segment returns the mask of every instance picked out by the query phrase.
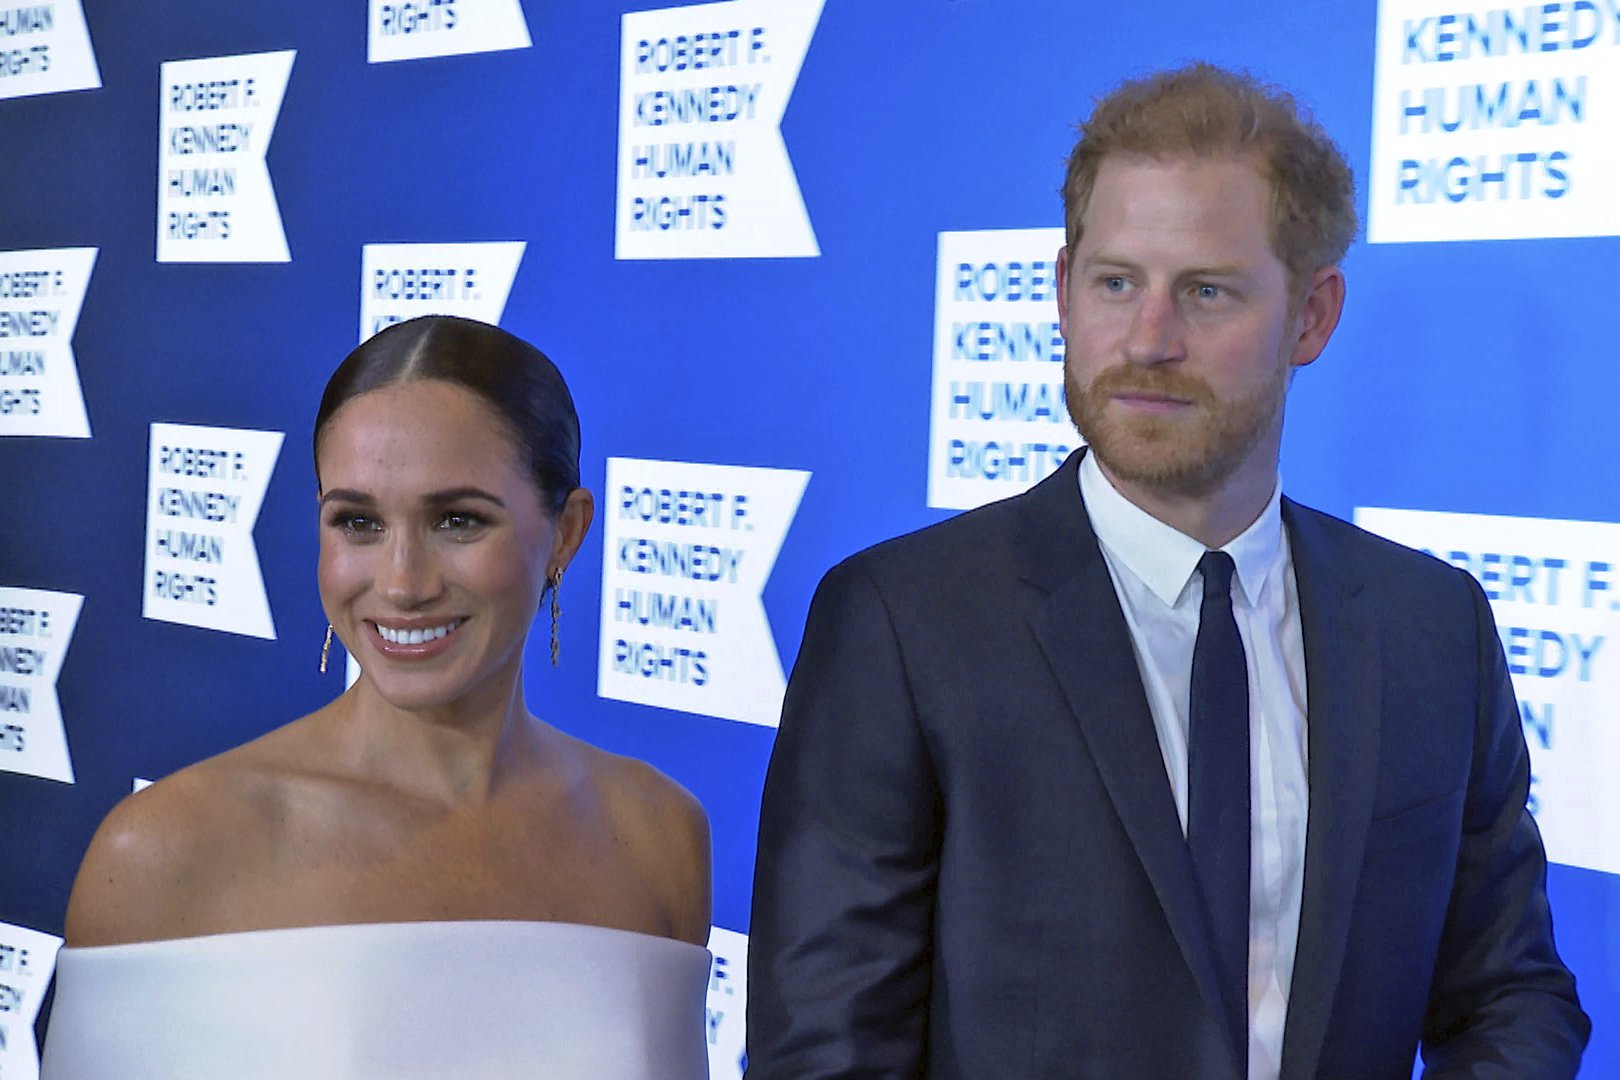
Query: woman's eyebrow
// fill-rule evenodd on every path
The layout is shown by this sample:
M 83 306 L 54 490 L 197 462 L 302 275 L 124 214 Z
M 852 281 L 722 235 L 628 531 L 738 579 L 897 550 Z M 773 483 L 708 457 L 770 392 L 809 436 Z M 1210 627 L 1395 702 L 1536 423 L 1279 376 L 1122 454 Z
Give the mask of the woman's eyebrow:
M 487 501 L 504 508 L 504 501 L 496 495 L 474 486 L 462 486 L 428 494 L 422 498 L 423 503 L 431 505 L 441 505 L 467 499 L 479 499 Z

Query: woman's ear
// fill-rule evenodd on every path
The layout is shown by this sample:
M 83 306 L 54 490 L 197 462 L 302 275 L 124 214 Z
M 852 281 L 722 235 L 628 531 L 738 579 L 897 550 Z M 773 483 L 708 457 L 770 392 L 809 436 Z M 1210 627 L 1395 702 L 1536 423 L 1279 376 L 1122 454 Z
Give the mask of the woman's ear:
M 555 519 L 552 551 L 548 564 L 549 568 L 565 569 L 573 559 L 588 532 L 594 516 L 594 498 L 588 490 L 581 487 L 572 491 Z

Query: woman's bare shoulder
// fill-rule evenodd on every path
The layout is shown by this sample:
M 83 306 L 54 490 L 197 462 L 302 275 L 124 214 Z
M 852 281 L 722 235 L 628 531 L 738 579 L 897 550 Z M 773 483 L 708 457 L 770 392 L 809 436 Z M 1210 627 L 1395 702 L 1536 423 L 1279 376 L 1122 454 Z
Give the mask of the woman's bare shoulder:
M 188 936 L 198 908 L 254 847 L 263 842 L 264 825 L 274 814 L 286 760 L 297 739 L 294 722 L 256 740 L 184 768 L 117 802 L 97 829 L 81 863 L 68 906 L 65 935 L 68 946 L 108 945 Z
M 613 813 L 622 820 L 633 821 L 660 831 L 671 826 L 690 831 L 700 828 L 707 840 L 707 817 L 699 801 L 682 785 L 644 760 L 611 752 L 566 735 L 591 781 Z
M 653 878 L 665 889 L 674 917 L 676 937 L 701 945 L 707 942 L 711 912 L 712 851 L 708 816 L 698 799 L 682 785 L 647 762 L 591 747 L 587 759 L 621 837 L 632 844 Z

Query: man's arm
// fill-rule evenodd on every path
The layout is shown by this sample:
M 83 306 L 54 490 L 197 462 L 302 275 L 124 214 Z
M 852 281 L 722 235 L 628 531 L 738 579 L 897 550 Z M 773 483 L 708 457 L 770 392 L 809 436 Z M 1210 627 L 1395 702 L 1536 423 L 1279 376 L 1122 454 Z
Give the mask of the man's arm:
M 1440 944 L 1423 1041 L 1426 1080 L 1466 1077 L 1475 1080 L 1564 1080 L 1575 1076 L 1591 1027 L 1578 1002 L 1573 978 L 1556 953 L 1545 887 L 1546 859 L 1538 828 L 1527 808 L 1529 760 L 1516 699 L 1490 609 L 1479 585 L 1464 573 L 1474 601 L 1478 641 L 1479 708 L 1472 768 L 1464 810 L 1464 831 L 1445 930 Z
M 932 968 L 931 941 L 941 817 L 934 769 L 923 739 L 892 617 L 874 581 L 847 562 L 827 574 L 812 601 L 802 646 L 789 685 L 763 793 L 749 945 L 747 1080 L 796 1080 L 919 1077 L 924 1070 Z

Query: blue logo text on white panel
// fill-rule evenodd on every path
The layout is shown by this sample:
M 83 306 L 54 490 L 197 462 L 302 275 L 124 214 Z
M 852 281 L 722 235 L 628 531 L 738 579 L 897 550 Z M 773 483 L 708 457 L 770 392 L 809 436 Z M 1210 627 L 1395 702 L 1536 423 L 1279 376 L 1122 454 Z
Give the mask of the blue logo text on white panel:
M 607 471 L 598 691 L 601 697 L 774 727 L 778 722 L 786 681 L 761 596 L 811 473 L 802 471 L 609 457 Z
M 532 43 L 520 0 L 370 0 L 367 62 L 376 63 L 527 48 Z
M 53 0 L 47 3 L 11 4 L 0 12 L 0 99 L 99 88 L 101 81 L 80 0 Z
M 72 342 L 98 249 L 74 248 L 0 252 L 0 435 L 87 438 L 91 435 Z
M 386 326 L 422 315 L 456 315 L 495 325 L 499 323 L 526 246 L 524 242 L 495 242 L 491 243 L 409 243 L 364 245 L 362 260 L 360 341 L 365 341 Z
M 1497 0 L 1379 0 L 1368 235 L 1376 243 L 1620 235 L 1620 201 L 1612 196 L 1620 184 L 1620 0 L 1504 6 Z
M 713 3 L 627 13 L 622 20 L 616 258 L 659 259 L 818 256 L 819 248 L 779 127 L 821 13 L 824 0 L 725 0 Z
M 184 263 L 243 262 L 286 262 L 290 257 L 266 157 L 294 60 L 294 50 L 163 63 L 161 74 L 158 173 L 157 261 Z
M 57 689 L 58 678 L 82 607 L 82 595 L 24 588 L 0 587 L 0 771 L 29 775 L 70 784 L 75 778 L 69 753 Z
M 1065 239 L 1061 228 L 940 232 L 938 241 L 933 376 L 928 472 L 928 506 L 966 510 L 1021 492 L 1056 469 L 1079 442 L 1066 410 L 1063 381 L 1064 346 L 1057 314 L 1056 256 Z
M 151 425 L 147 531 L 142 614 L 147 618 L 267 639 L 276 637 L 252 533 L 284 439 L 281 432 L 156 423 Z
M 747 935 L 712 925 L 708 946 L 712 955 L 710 979 L 706 1003 L 706 1028 L 709 1056 L 709 1075 L 712 1080 L 741 1080 L 745 1064 L 745 1021 L 747 990 Z
M 1614 723 L 1620 695 L 1620 545 L 1620 524 L 1360 507 L 1355 514 L 1357 524 L 1396 541 L 1425 550 L 1475 575 L 1491 602 L 1517 698 L 1532 765 L 1531 801 L 1552 861 L 1620 875 L 1620 829 L 1604 824 L 1620 822 L 1620 786 L 1613 782 L 1614 763 L 1620 760 L 1620 727 Z
M 62 943 L 61 938 L 26 927 L 0 922 L 0 1073 L 5 1080 L 39 1080 L 39 1056 L 34 1034 L 34 1024 L 55 969 L 57 955 Z

